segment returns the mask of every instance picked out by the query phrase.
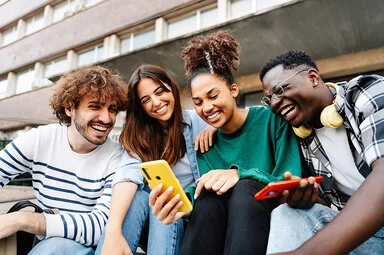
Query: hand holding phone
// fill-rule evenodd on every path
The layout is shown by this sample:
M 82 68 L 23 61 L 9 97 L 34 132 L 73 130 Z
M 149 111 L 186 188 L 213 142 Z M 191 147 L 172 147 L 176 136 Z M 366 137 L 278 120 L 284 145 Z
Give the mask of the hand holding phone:
M 305 180 L 308 180 L 308 178 L 303 178 L 303 179 L 291 180 L 287 180 L 275 182 L 272 182 L 266 185 L 264 188 L 254 195 L 255 200 L 259 200 L 271 198 L 278 196 L 282 191 L 287 189 L 291 189 L 299 185 L 300 181 L 304 179 Z M 323 181 L 323 177 L 321 176 L 314 176 L 315 180 L 317 183 L 321 183 Z
M 178 194 L 180 195 L 180 199 L 183 203 L 178 212 L 184 212 L 188 213 L 192 211 L 192 205 L 180 184 L 166 160 L 154 160 L 156 161 L 151 161 L 140 164 L 140 168 L 145 178 L 149 184 L 151 189 L 156 188 L 161 182 L 162 186 L 162 194 L 166 190 L 171 186 L 173 187 L 173 190 L 169 197 L 168 201 Z

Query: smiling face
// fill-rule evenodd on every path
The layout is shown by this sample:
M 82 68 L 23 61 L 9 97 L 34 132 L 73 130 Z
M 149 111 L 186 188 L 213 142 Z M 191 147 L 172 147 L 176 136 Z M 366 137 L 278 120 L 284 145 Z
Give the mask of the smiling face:
M 211 74 L 201 74 L 192 80 L 191 85 L 191 92 L 195 110 L 203 120 L 215 128 L 220 128 L 225 133 L 230 133 L 239 126 L 234 124 L 237 120 L 234 118 L 235 112 L 238 108 L 237 108 L 235 99 L 239 92 L 236 84 L 232 84 L 230 89 L 225 81 Z
M 319 92 L 314 85 L 314 81 L 319 82 L 320 79 L 316 70 L 310 68 L 304 69 L 303 66 L 291 69 L 284 70 L 282 65 L 278 65 L 267 72 L 264 77 L 262 83 L 264 95 L 271 95 L 276 89 L 277 84 L 283 88 L 284 92 L 283 96 L 278 98 L 273 99 L 270 103 L 270 107 L 273 112 L 288 121 L 293 127 L 299 127 L 303 124 L 309 123 L 312 126 L 318 126 L 319 121 L 318 117 L 323 107 L 321 103 L 319 103 Z
M 117 105 L 116 101 L 107 100 L 99 98 L 92 94 L 88 94 L 83 96 L 76 107 L 66 107 L 66 114 L 71 117 L 70 134 L 69 140 L 73 143 L 71 146 L 83 144 L 85 148 L 93 149 L 102 144 L 106 141 L 108 135 L 115 124 L 117 111 Z
M 157 83 L 149 78 L 143 78 L 137 86 L 137 94 L 139 98 L 141 104 L 145 112 L 151 117 L 158 120 L 161 126 L 165 128 L 168 126 L 168 122 L 171 118 L 173 114 L 175 105 L 175 100 L 170 87 L 165 83 L 163 87 Z

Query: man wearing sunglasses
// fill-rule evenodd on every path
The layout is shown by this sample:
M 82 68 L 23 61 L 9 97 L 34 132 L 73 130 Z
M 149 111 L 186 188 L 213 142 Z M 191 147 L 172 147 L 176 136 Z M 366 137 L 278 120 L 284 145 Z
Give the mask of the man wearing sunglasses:
M 341 84 L 324 83 L 319 74 L 317 66 L 308 54 L 300 51 L 288 51 L 268 61 L 259 73 L 265 95 L 262 100 L 263 105 L 290 123 L 299 139 L 303 158 L 303 176 L 312 176 L 321 175 L 325 180 L 319 185 L 310 177 L 308 181 L 302 180 L 297 189 L 284 191 L 280 198 L 287 204 L 282 204 L 272 212 L 271 225 L 267 254 L 282 252 L 293 254 L 353 254 L 384 254 L 384 172 L 384 77 L 377 75 L 363 75 Z M 296 178 L 286 172 L 285 179 Z M 339 212 L 330 208 L 331 203 L 339 210 L 344 209 Z

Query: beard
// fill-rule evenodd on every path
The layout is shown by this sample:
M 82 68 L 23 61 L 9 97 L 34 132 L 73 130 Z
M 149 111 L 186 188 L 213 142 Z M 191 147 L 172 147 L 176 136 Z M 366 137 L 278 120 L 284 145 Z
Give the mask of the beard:
M 109 130 L 107 134 L 99 135 L 92 135 L 88 130 L 93 129 L 92 125 L 92 121 L 87 122 L 78 114 L 76 110 L 75 109 L 75 113 L 73 117 L 74 123 L 77 131 L 89 142 L 95 145 L 102 145 L 106 140 L 110 131 Z M 99 123 L 104 125 L 106 124 L 104 123 Z M 108 125 L 112 126 L 110 123 Z

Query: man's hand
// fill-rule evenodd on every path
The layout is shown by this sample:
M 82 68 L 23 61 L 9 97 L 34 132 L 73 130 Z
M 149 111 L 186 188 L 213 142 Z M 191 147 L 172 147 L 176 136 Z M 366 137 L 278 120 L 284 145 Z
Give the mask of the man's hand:
M 0 215 L 0 220 L 1 224 L 0 231 L 0 239 L 7 237 L 15 233 L 20 230 L 39 235 L 46 235 L 46 223 L 45 219 L 44 214 L 31 212 L 18 211 L 12 213 Z
M 290 207 L 303 209 L 307 209 L 312 207 L 315 202 L 319 199 L 318 194 L 318 184 L 313 177 L 309 177 L 308 180 L 301 180 L 299 185 L 295 188 L 290 190 L 285 190 L 280 194 L 279 199 L 280 203 L 287 203 Z M 300 177 L 294 176 L 289 172 L 284 172 L 284 180 L 292 180 L 301 179 Z
M 173 198 L 169 199 L 174 187 L 170 186 L 166 191 L 162 192 L 162 184 L 160 184 L 150 192 L 149 199 L 149 205 L 152 209 L 152 213 L 162 222 L 167 225 L 177 221 L 183 217 L 189 214 L 185 212 L 178 212 L 183 203 L 180 199 L 180 195 L 178 194 L 173 197 Z
M 201 153 L 203 153 L 209 150 L 209 146 L 210 148 L 213 144 L 213 137 L 217 129 L 211 126 L 207 126 L 206 128 L 199 132 L 194 142 L 195 151 L 196 151 L 200 148 Z
M 200 177 L 197 181 L 197 186 L 195 192 L 195 199 L 199 196 L 203 188 L 207 190 L 211 190 L 215 191 L 218 195 L 222 195 L 234 186 L 238 182 L 239 178 L 239 174 L 237 169 L 229 169 L 227 170 L 212 170 Z
M 122 234 L 120 229 L 119 233 L 114 233 L 106 234 L 101 253 L 101 255 L 117 254 L 126 255 L 131 255 L 133 254 L 127 242 Z

